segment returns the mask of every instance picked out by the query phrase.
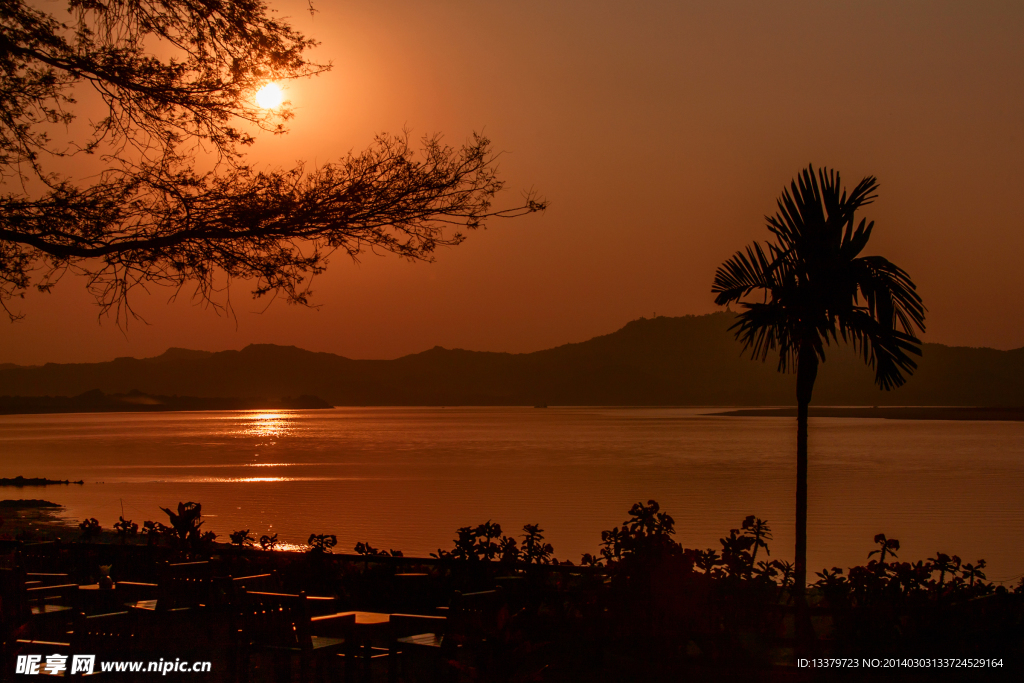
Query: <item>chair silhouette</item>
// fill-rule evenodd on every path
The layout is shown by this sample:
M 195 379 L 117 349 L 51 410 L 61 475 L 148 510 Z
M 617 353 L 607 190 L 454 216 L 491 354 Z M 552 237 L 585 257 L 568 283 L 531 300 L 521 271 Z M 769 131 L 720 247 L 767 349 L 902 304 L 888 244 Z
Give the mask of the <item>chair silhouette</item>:
M 65 573 L 39 572 L 26 572 L 24 576 L 25 578 L 26 586 L 42 586 L 65 585 L 71 583 L 69 574 Z
M 18 565 L 34 572 L 46 572 L 50 570 L 61 555 L 62 544 L 51 541 L 34 542 L 22 543 L 16 553 Z
M 246 591 L 273 593 L 281 593 L 281 581 L 276 570 L 271 572 L 262 574 L 237 577 L 231 576 L 215 577 L 212 582 L 212 603 L 218 605 L 229 605 L 234 604 L 240 600 Z
M 446 636 L 450 641 L 447 646 L 454 655 L 453 659 L 464 659 L 485 675 L 494 671 L 500 664 L 503 653 L 502 649 L 509 620 L 509 613 L 503 589 L 499 587 L 493 590 L 468 593 L 455 592 L 448 611 L 448 630 Z
M 346 639 L 355 623 L 353 614 L 338 614 L 312 617 L 305 593 L 291 594 L 251 591 L 244 591 L 239 609 L 239 621 L 243 652 L 242 665 L 243 679 L 247 679 L 251 668 L 251 655 L 258 653 L 272 654 L 274 662 L 274 680 L 290 680 L 291 659 L 298 657 L 301 681 L 311 680 L 311 671 L 320 679 L 326 679 L 332 664 L 341 660 L 334 655 L 343 654 L 346 646 Z M 314 628 L 324 635 L 314 634 Z
M 31 627 L 30 632 L 33 637 L 50 637 L 59 639 L 64 636 L 73 617 L 78 585 L 73 583 L 66 583 L 37 585 L 37 581 L 28 580 L 28 575 L 21 566 L 12 568 L 0 568 L 0 635 L 6 642 L 16 630 L 29 623 Z M 48 575 L 54 577 L 66 575 Z
M 74 621 L 74 626 L 70 641 L 72 651 L 77 654 L 115 655 L 120 659 L 128 659 L 125 654 L 134 651 L 138 644 L 138 621 L 135 615 L 128 611 L 120 611 L 113 613 L 87 616 L 79 612 Z
M 454 639 L 445 639 L 447 628 L 447 618 L 443 616 L 436 616 L 405 614 L 391 614 L 390 618 L 391 634 L 389 681 L 407 680 L 414 659 L 423 659 L 426 671 L 423 677 L 429 680 L 446 680 L 454 678 L 455 670 L 448 664 L 454 657 Z
M 210 603 L 213 580 L 211 566 L 208 561 L 172 564 L 166 563 L 161 567 L 155 591 L 157 597 L 124 603 L 135 609 L 153 611 L 196 607 Z M 129 583 L 136 587 L 151 586 L 151 584 Z M 121 582 L 118 586 L 129 582 Z
M 455 592 L 445 617 L 396 614 L 391 615 L 393 634 L 392 646 L 395 657 L 390 674 L 392 680 L 396 680 L 408 667 L 408 661 L 414 657 L 424 657 L 430 664 L 426 677 L 431 680 L 455 680 L 462 660 L 486 675 L 500 665 L 501 649 L 508 620 L 508 611 L 503 590 L 499 587 L 493 590 L 468 593 Z
M 12 643 L 14 651 L 18 654 L 36 654 L 44 656 L 60 654 L 66 657 L 75 654 L 96 655 L 96 662 L 113 659 L 122 660 L 132 659 L 140 640 L 138 636 L 138 624 L 134 614 L 128 611 L 88 616 L 81 612 L 77 613 L 73 621 L 73 630 L 60 640 L 18 639 Z M 65 676 L 70 674 L 71 662 L 65 660 Z

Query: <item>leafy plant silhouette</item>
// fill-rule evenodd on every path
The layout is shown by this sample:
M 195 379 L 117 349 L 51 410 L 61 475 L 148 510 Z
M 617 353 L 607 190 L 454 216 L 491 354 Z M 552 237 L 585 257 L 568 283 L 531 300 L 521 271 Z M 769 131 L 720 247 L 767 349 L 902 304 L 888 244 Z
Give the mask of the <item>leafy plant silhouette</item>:
M 403 555 L 402 551 L 393 549 L 383 551 L 371 546 L 369 543 L 359 542 L 355 545 L 354 550 L 357 554 L 367 556 L 383 556 L 402 557 Z
M 819 363 L 825 360 L 824 348 L 832 342 L 851 342 L 866 363 L 875 370 L 875 383 L 885 391 L 901 386 L 917 366 L 910 356 L 922 353 L 914 330 L 924 331 L 924 306 L 908 274 L 881 256 L 860 256 L 871 235 L 875 223 L 855 222 L 856 211 L 874 201 L 878 184 L 874 176 L 865 177 L 849 194 L 842 188 L 839 173 L 821 168 L 817 173 L 809 165 L 780 197 L 776 214 L 767 218 L 768 228 L 776 240 L 768 244 L 755 243 L 722 264 L 717 271 L 712 288 L 717 305 L 736 304 L 742 309 L 734 326 L 737 338 L 755 359 L 764 361 L 773 352 L 779 353 L 778 371 L 796 371 L 798 416 L 797 425 L 797 495 L 795 565 L 795 588 L 801 601 L 806 584 L 807 502 L 807 442 L 808 412 Z
M 200 531 L 203 521 L 201 521 L 201 504 L 193 502 L 183 503 L 179 502 L 176 513 L 167 508 L 160 507 L 169 517 L 171 524 L 169 536 L 176 541 L 181 549 L 198 549 L 204 542 L 213 540 L 214 536 L 212 532 L 205 534 Z
M 474 534 L 476 538 L 477 549 L 477 553 L 482 559 L 489 560 L 494 560 L 501 552 L 501 548 L 500 541 L 495 539 L 501 539 L 502 533 L 500 524 L 493 523 L 489 520 L 485 523 L 480 525 L 475 529 Z
M 525 558 L 514 538 L 503 536 L 500 524 L 488 521 L 475 527 L 468 526 L 457 529 L 452 551 L 439 550 L 435 553 L 429 553 L 432 557 L 443 559 L 452 559 L 473 561 L 498 559 L 509 565 Z
M 524 532 L 520 555 L 522 560 L 529 564 L 548 564 L 554 562 L 552 557 L 553 549 L 551 543 L 544 543 L 543 529 L 539 528 L 539 524 L 526 524 L 523 528 Z
M 121 515 L 118 522 L 114 524 L 114 529 L 119 537 L 121 543 L 124 544 L 128 536 L 136 536 L 139 528 L 137 523 L 135 523 L 131 520 L 125 520 Z
M 278 534 L 276 533 L 270 535 L 265 534 L 260 537 L 259 544 L 264 551 L 274 551 L 279 543 L 278 538 Z
M 520 555 L 520 551 L 514 538 L 503 535 L 499 543 L 500 557 L 501 562 L 505 564 L 512 565 L 519 561 Z
M 314 554 L 329 554 L 333 553 L 333 549 L 337 544 L 337 539 L 336 535 L 318 534 L 311 534 L 307 541 L 309 548 L 308 552 Z
M 781 584 L 782 588 L 788 588 L 792 583 L 795 572 L 794 564 L 787 561 L 775 560 L 772 563 L 778 571 L 782 578 Z
M 249 529 L 245 529 L 243 530 L 238 530 L 230 533 L 229 537 L 232 544 L 241 547 L 249 547 L 255 544 L 256 540 L 251 534 Z
M 933 571 L 938 571 L 940 574 L 938 587 L 938 591 L 941 596 L 945 583 L 945 579 L 947 574 L 955 575 L 959 570 L 961 565 L 961 560 L 957 555 L 950 556 L 937 551 L 935 558 L 929 560 L 932 566 Z
M 102 527 L 96 518 L 89 518 L 82 521 L 79 526 L 82 532 L 82 540 L 91 540 L 98 537 L 102 531 Z
M 964 563 L 961 573 L 962 578 L 969 582 L 969 587 L 974 589 L 976 579 L 985 579 L 986 577 L 982 570 L 986 567 L 986 561 L 982 559 L 983 560 L 978 560 L 976 564 Z
M 759 548 L 764 548 L 766 554 L 771 555 L 767 543 L 773 538 L 767 521 L 759 519 L 754 515 L 750 515 L 742 521 L 742 533 L 753 540 L 751 558 L 752 563 L 756 560 L 756 555 Z
M 722 560 L 717 551 L 709 549 L 694 552 L 694 565 L 706 574 L 711 575 L 717 570 L 715 569 L 722 564 Z
M 740 534 L 738 529 L 732 529 L 728 537 L 720 539 L 722 547 L 722 563 L 726 568 L 728 574 L 732 576 L 748 576 L 752 573 L 753 567 L 751 548 L 755 542 L 753 538 Z
M 142 530 L 147 536 L 147 545 L 152 546 L 157 544 L 161 538 L 170 537 L 173 532 L 173 528 L 165 526 L 163 523 L 150 520 L 144 521 Z
M 887 539 L 884 534 L 877 534 L 874 538 L 874 542 L 879 545 L 878 549 L 869 552 L 868 557 L 869 558 L 876 554 L 879 555 L 879 563 L 884 565 L 887 553 L 893 558 L 897 557 L 896 552 L 900 547 L 900 542 L 896 539 Z
M 629 510 L 629 518 L 620 526 L 601 532 L 601 555 L 609 564 L 627 557 L 678 553 L 680 546 L 671 537 L 675 533 L 674 518 L 662 511 L 657 501 L 649 500 L 646 505 L 640 502 L 635 503 Z

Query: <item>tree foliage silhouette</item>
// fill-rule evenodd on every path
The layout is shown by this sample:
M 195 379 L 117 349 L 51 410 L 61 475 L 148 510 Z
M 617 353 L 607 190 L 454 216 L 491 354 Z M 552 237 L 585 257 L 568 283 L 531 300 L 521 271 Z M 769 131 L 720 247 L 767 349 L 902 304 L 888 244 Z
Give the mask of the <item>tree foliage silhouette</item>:
M 775 242 L 752 245 L 728 259 L 716 272 L 712 290 L 719 305 L 735 303 L 742 309 L 734 326 L 737 339 L 761 361 L 777 351 L 779 372 L 796 371 L 798 408 L 795 582 L 796 593 L 802 594 L 806 585 L 807 465 L 808 410 L 819 363 L 825 360 L 825 347 L 838 341 L 850 342 L 875 373 L 875 382 L 885 391 L 901 386 L 917 366 L 911 356 L 922 354 L 915 330 L 923 331 L 925 310 L 909 274 L 881 256 L 860 256 L 871 235 L 875 223 L 855 222 L 855 212 L 873 201 L 878 184 L 874 177 L 866 177 L 848 194 L 841 186 L 839 173 L 822 168 L 816 173 L 810 165 L 779 198 L 777 214 L 765 218 Z
M 309 303 L 309 278 L 324 271 L 332 252 L 355 258 L 366 251 L 387 252 L 412 260 L 432 260 L 437 247 L 456 245 L 488 218 L 517 216 L 543 209 L 545 203 L 529 193 L 516 207 L 495 210 L 490 203 L 502 186 L 489 140 L 477 135 L 460 147 L 447 146 L 438 136 L 425 138 L 420 154 L 413 150 L 406 135 L 380 135 L 369 149 L 316 168 L 267 169 L 248 165 L 245 154 L 259 132 L 282 133 L 290 110 L 264 111 L 255 105 L 254 94 L 264 83 L 313 76 L 331 68 L 308 60 L 305 52 L 316 44 L 279 19 L 261 0 L 70 0 L 64 20 L 26 3 L 15 0 L 0 7 L 0 304 L 14 318 L 10 299 L 33 287 L 46 291 L 67 271 L 83 275 L 104 312 L 131 313 L 127 295 L 135 287 L 155 283 L 179 288 L 194 282 L 196 297 L 207 302 L 230 279 L 252 279 L 254 297 L 282 294 L 292 303 Z

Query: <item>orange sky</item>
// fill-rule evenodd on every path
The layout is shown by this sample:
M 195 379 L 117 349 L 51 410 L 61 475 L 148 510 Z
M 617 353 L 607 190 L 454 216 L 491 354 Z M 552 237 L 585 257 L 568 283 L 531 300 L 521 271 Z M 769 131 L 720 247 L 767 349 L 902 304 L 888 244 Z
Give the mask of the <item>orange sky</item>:
M 169 346 L 221 350 L 258 342 L 288 344 L 360 358 L 390 358 L 438 345 L 483 350 L 530 351 L 606 333 L 641 315 L 678 315 L 716 311 L 709 290 L 716 266 L 750 241 L 768 237 L 763 221 L 783 186 L 807 163 L 836 167 L 850 186 L 869 173 L 881 180 L 881 198 L 862 215 L 878 222 L 868 251 L 885 255 L 912 274 L 929 310 L 927 342 L 1007 348 L 1024 347 L 1024 269 L 1017 264 L 1024 250 L 1024 4 L 1016 2 L 664 2 L 429 0 L 318 3 L 311 18 L 302 3 L 271 2 L 322 45 L 313 56 L 335 64 L 332 73 L 287 88 L 297 114 L 286 137 L 260 139 L 250 156 L 257 163 L 323 162 L 366 146 L 376 132 L 444 133 L 453 144 L 482 129 L 506 155 L 500 161 L 511 204 L 523 188 L 535 187 L 552 202 L 546 214 L 493 224 L 429 265 L 368 256 L 357 266 L 339 256 L 313 286 L 317 310 L 251 301 L 246 283 L 236 282 L 229 293 L 238 318 L 223 317 L 158 288 L 132 302 L 149 323 L 133 322 L 124 333 L 110 320 L 99 320 L 81 279 L 67 278 L 50 295 L 28 294 L 20 307 L 27 317 L 0 332 L 0 362 L 92 361 L 159 354 Z

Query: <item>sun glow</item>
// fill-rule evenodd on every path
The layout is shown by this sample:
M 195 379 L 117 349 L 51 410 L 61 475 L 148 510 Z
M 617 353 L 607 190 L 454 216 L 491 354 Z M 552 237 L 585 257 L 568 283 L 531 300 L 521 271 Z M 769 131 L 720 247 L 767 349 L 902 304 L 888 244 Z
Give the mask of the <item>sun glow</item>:
M 256 104 L 260 107 L 266 109 L 276 109 L 282 105 L 284 98 L 284 94 L 280 86 L 273 82 L 265 84 L 256 94 L 255 97 Z

